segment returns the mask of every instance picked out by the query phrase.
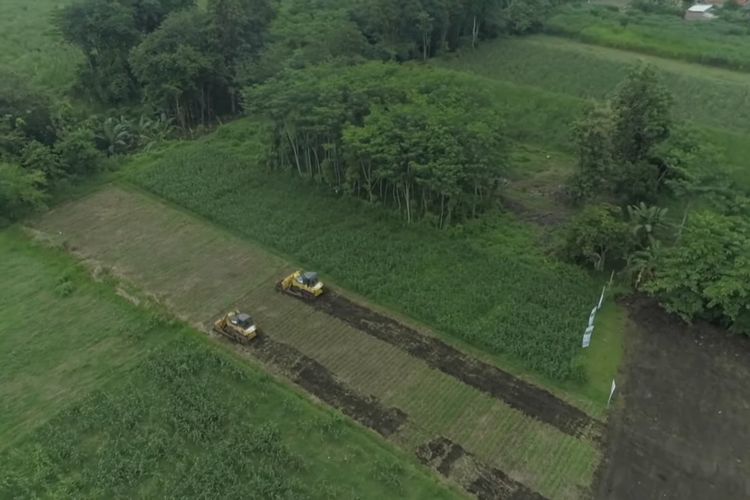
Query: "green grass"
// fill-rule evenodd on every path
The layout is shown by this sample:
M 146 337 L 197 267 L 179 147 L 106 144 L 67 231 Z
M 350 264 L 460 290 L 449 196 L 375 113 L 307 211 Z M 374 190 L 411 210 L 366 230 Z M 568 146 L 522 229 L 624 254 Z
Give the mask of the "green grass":
M 347 288 L 424 322 L 444 332 L 487 351 L 508 356 L 526 368 L 553 379 L 568 379 L 584 370 L 575 366 L 581 329 L 597 289 L 590 277 L 578 268 L 557 263 L 541 251 L 532 231 L 500 214 L 463 228 L 442 232 L 418 225 L 405 227 L 385 211 L 348 199 L 341 199 L 313 185 L 284 174 L 271 175 L 255 163 L 258 145 L 252 140 L 258 125 L 248 119 L 223 127 L 205 140 L 178 145 L 157 153 L 141 156 L 128 170 L 128 177 L 138 184 L 220 224 L 334 278 Z
M 703 126 L 725 129 L 740 129 L 744 132 L 750 119 L 750 74 L 741 73 L 637 54 L 616 49 L 589 45 L 558 37 L 540 35 L 492 41 L 482 45 L 479 50 L 462 52 L 460 57 L 445 58 L 440 63 L 451 68 L 521 85 L 526 85 L 579 98 L 600 100 L 612 95 L 617 87 L 626 77 L 632 66 L 640 62 L 653 64 L 674 96 L 674 112 L 678 119 L 691 121 Z
M 639 55 L 618 50 L 588 45 L 560 38 L 543 35 L 494 41 L 483 45 L 479 50 L 462 52 L 458 57 L 440 59 L 437 64 L 452 69 L 476 74 L 483 78 L 483 85 L 490 90 L 497 81 L 493 92 L 512 126 L 510 130 L 516 139 L 573 154 L 570 131 L 572 123 L 581 116 L 587 100 L 601 100 L 611 95 L 634 63 L 644 60 L 655 65 L 675 98 L 674 109 L 675 118 L 698 129 L 723 156 L 729 174 L 745 187 L 750 188 L 750 170 L 747 159 L 750 155 L 750 143 L 747 139 L 746 123 L 750 123 L 750 75 L 727 70 L 703 67 L 698 65 Z
M 61 96 L 67 92 L 75 82 L 77 66 L 82 57 L 79 51 L 63 42 L 59 34 L 55 32 L 51 23 L 51 17 L 55 9 L 65 6 L 71 0 L 3 0 L 0 5 L 0 68 L 18 75 L 31 85 L 46 91 L 56 96 Z
M 0 392 L 4 406 L 0 418 L 0 498 L 227 497 L 292 498 L 451 498 L 457 494 L 443 487 L 403 455 L 334 413 L 317 407 L 210 342 L 201 335 L 166 319 L 156 308 L 137 307 L 116 294 L 111 279 L 95 282 L 63 252 L 32 243 L 16 229 L 0 232 Z
M 747 28 L 719 20 L 710 23 L 688 22 L 677 16 L 646 14 L 634 10 L 627 14 L 603 7 L 583 5 L 575 5 L 564 8 L 547 22 L 546 32 L 567 36 L 590 43 L 720 67 L 750 71 L 750 39 Z

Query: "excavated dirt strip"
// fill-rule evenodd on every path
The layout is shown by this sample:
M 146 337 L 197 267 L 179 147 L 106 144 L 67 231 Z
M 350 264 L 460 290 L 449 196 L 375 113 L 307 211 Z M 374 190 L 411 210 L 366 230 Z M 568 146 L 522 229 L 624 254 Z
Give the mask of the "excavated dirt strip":
M 407 415 L 399 409 L 384 407 L 377 399 L 356 393 L 339 381 L 323 366 L 315 360 L 304 355 L 289 345 L 273 340 L 263 335 L 254 340 L 248 347 L 261 361 L 278 369 L 294 382 L 321 400 L 362 424 L 374 430 L 383 436 L 388 437 L 397 432 L 407 420 Z
M 424 464 L 433 468 L 445 477 L 455 481 L 469 492 L 475 495 L 481 500 L 545 500 L 547 499 L 524 485 L 512 479 L 500 470 L 488 466 L 457 444 L 444 437 L 439 437 L 419 447 L 417 451 L 417 456 Z
M 393 319 L 355 303 L 332 290 L 317 299 L 309 302 L 311 306 L 341 320 L 366 333 L 401 349 L 415 357 L 424 360 L 428 365 L 453 377 L 504 402 L 513 408 L 550 425 L 575 438 L 585 437 L 600 439 L 603 429 L 602 424 L 577 408 L 561 400 L 549 392 L 525 382 L 510 374 L 461 352 L 436 338 L 427 336 Z

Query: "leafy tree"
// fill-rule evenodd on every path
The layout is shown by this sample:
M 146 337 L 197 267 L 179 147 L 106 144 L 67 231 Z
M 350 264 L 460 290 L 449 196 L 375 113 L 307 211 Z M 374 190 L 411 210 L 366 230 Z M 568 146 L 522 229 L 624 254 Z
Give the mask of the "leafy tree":
M 0 163 L 0 222 L 15 219 L 28 212 L 43 206 L 45 199 L 43 190 L 45 183 L 44 173 L 38 171 L 25 169 L 17 165 L 5 163 Z
M 250 62 L 255 60 L 264 43 L 268 27 L 274 15 L 274 10 L 269 0 L 209 0 L 208 7 L 218 43 L 217 47 L 224 60 L 224 65 L 228 74 L 228 90 L 230 94 L 231 110 L 233 114 L 238 109 L 239 89 L 234 83 L 237 77 L 238 68 L 242 62 Z
M 12 149 L 14 154 L 20 153 L 20 147 L 13 147 L 12 144 L 18 144 L 17 137 L 22 142 L 29 140 L 35 140 L 48 145 L 52 144 L 57 137 L 52 114 L 52 106 L 48 97 L 28 85 L 18 77 L 12 74 L 0 71 L 0 121 L 3 125 L 0 134 L 8 134 L 6 138 L 8 142 L 7 148 Z M 17 134 L 16 138 L 11 137 Z
M 613 139 L 615 157 L 621 162 L 633 164 L 649 160 L 654 147 L 669 138 L 672 122 L 670 111 L 673 99 L 669 91 L 661 82 L 654 67 L 645 64 L 634 68 L 618 89 L 611 103 L 616 118 L 615 135 Z
M 574 135 L 579 154 L 578 171 L 570 180 L 571 194 L 576 201 L 587 199 L 604 189 L 609 189 L 611 180 L 614 176 L 615 164 L 613 156 L 613 140 L 615 124 L 615 119 L 611 109 L 607 106 L 596 106 L 589 110 L 585 117 L 574 126 Z
M 131 48 L 137 44 L 141 36 L 137 28 L 132 9 L 115 0 L 82 0 L 62 8 L 55 16 L 55 23 L 65 40 L 81 49 L 86 59 L 85 65 L 81 67 L 79 75 L 80 85 L 88 91 L 92 91 L 99 100 L 108 103 L 122 103 L 130 100 L 136 95 L 136 88 L 126 59 Z
M 66 173 L 73 176 L 81 176 L 93 174 L 100 169 L 103 159 L 103 154 L 95 147 L 95 135 L 92 130 L 85 128 L 79 128 L 65 134 L 55 145 L 54 149 L 61 159 L 61 164 Z
M 657 297 L 667 310 L 677 313 L 687 321 L 699 318 L 714 321 L 750 335 L 750 227 L 743 218 L 724 216 L 703 210 L 691 216 L 678 244 L 661 252 L 653 277 L 642 284 L 641 288 Z
M 134 73 L 142 84 L 145 101 L 159 110 L 169 110 L 183 128 L 199 123 L 205 124 L 228 107 L 227 90 L 227 71 L 219 50 L 209 15 L 197 9 L 171 13 L 158 29 L 146 37 L 140 45 L 133 50 L 130 60 Z
M 24 148 L 21 155 L 21 166 L 30 171 L 34 169 L 43 173 L 48 185 L 62 177 L 64 173 L 61 163 L 60 157 L 54 152 L 52 148 L 36 141 L 30 141 Z
M 498 116 L 491 111 L 490 97 L 482 92 L 466 93 L 464 77 L 452 73 L 372 63 L 354 67 L 322 66 L 300 71 L 288 71 L 264 85 L 248 89 L 244 94 L 247 105 L 267 118 L 273 129 L 273 139 L 269 163 L 277 167 L 294 169 L 301 175 L 327 182 L 335 189 L 398 209 L 408 222 L 426 217 L 441 226 L 478 215 L 490 204 L 501 172 L 506 162 L 504 143 Z
M 633 247 L 633 241 L 632 232 L 628 224 L 622 220 L 616 207 L 605 205 L 589 205 L 568 223 L 564 230 L 561 251 L 566 258 L 574 262 L 590 264 L 597 271 L 603 270 L 608 262 L 624 262 Z
M 507 10 L 507 20 L 511 33 L 521 34 L 540 30 L 551 6 L 548 0 L 510 0 Z
M 641 201 L 653 202 L 672 173 L 668 161 L 660 157 L 660 146 L 669 138 L 671 125 L 670 110 L 672 99 L 670 94 L 660 82 L 654 69 L 649 66 L 637 66 L 627 77 L 607 106 L 594 108 L 574 129 L 579 149 L 579 170 L 571 180 L 573 198 L 579 201 L 603 192 L 614 196 L 626 203 L 635 203 Z

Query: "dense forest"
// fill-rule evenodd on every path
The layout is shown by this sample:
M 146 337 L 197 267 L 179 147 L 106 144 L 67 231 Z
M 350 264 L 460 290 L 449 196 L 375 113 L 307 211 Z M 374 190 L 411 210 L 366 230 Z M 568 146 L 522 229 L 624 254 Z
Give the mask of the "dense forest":
M 563 1 L 544 0 L 209 0 L 202 6 L 191 0 L 78 0 L 55 12 L 53 22 L 60 37 L 84 54 L 70 102 L 56 102 L 11 74 L 0 74 L 0 202 L 2 218 L 13 220 L 44 204 L 49 193 L 116 164 L 123 155 L 149 148 L 168 138 L 191 138 L 241 114 L 257 118 L 266 135 L 264 159 L 270 170 L 283 170 L 395 212 L 407 223 L 421 222 L 443 228 L 489 215 L 500 206 L 498 195 L 509 161 L 509 135 L 491 97 L 461 74 L 423 64 L 430 57 L 474 49 L 486 39 L 538 32 Z M 567 184 L 567 200 L 578 212 L 560 232 L 557 256 L 600 270 L 612 269 L 632 278 L 632 283 L 687 319 L 704 318 L 750 333 L 750 229 L 746 221 L 750 204 L 746 193 L 717 172 L 722 160 L 697 134 L 672 118 L 673 98 L 651 67 L 639 65 L 606 102 L 596 103 L 570 130 L 578 151 L 578 169 Z M 664 7 L 663 2 L 639 2 L 643 11 Z

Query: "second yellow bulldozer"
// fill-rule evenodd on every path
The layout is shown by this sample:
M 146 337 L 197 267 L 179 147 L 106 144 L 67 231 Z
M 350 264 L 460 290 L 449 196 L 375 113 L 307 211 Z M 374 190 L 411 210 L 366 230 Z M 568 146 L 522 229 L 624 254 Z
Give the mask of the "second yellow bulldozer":
M 319 280 L 317 272 L 310 272 L 296 271 L 282 280 L 277 286 L 280 290 L 290 294 L 304 298 L 311 299 L 317 298 L 324 293 L 325 289 L 324 284 Z
M 258 336 L 258 330 L 253 320 L 250 315 L 237 311 L 233 311 L 218 320 L 214 324 L 214 330 L 218 333 L 230 339 L 242 344 L 246 344 Z

